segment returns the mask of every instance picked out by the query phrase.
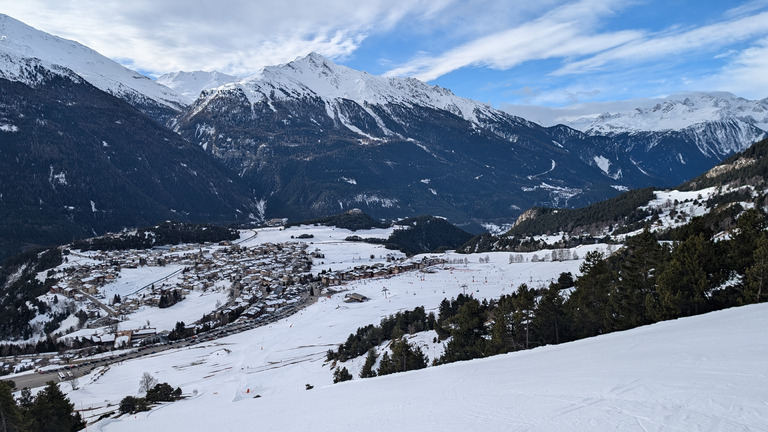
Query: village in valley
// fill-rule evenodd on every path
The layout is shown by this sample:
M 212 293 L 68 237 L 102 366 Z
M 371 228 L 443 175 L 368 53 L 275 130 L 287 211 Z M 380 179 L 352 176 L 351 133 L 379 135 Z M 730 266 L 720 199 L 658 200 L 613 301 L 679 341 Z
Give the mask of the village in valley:
M 86 251 L 64 247 L 64 263 L 38 278 L 55 278 L 56 282 L 40 300 L 48 304 L 53 313 L 67 316 L 54 331 L 45 331 L 45 314 L 34 327 L 41 337 L 49 337 L 69 348 L 66 354 L 4 357 L 4 362 L 16 370 L 34 369 L 51 371 L 66 367 L 88 365 L 92 357 L 98 353 L 100 359 L 117 358 L 125 353 L 182 342 L 194 343 L 245 330 L 288 316 L 309 302 L 344 290 L 346 282 L 387 277 L 445 262 L 439 258 L 406 259 L 404 254 L 373 246 L 374 253 L 364 255 L 356 248 L 357 257 L 345 258 L 343 264 L 327 261 L 323 249 L 330 241 L 316 244 L 312 235 L 291 236 L 279 235 L 283 228 L 269 228 L 265 230 L 243 230 L 239 240 L 210 243 L 160 246 L 149 249 Z M 367 301 L 367 297 L 350 291 L 344 295 L 347 302 Z M 336 249 L 346 241 L 341 238 L 330 238 Z M 263 241 L 265 235 L 278 236 L 274 241 Z

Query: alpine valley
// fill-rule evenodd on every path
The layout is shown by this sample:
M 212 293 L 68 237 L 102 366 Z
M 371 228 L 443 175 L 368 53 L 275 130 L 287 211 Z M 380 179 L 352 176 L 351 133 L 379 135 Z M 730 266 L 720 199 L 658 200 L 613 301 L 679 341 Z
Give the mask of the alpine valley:
M 680 102 L 670 99 L 649 112 L 667 113 L 657 117 L 607 114 L 570 126 L 546 127 L 411 78 L 386 78 L 347 68 L 314 53 L 284 65 L 268 67 L 243 80 L 215 72 L 173 73 L 152 81 L 77 43 L 46 34 L 2 14 L 0 18 L 0 143 L 2 166 L 0 232 L 4 257 L 24 246 L 52 244 L 67 239 L 170 219 L 204 222 L 261 222 L 274 217 L 294 221 L 322 217 L 357 208 L 376 218 L 389 220 L 426 214 L 442 216 L 472 232 L 481 232 L 484 226 L 509 224 L 530 207 L 579 207 L 645 186 L 669 187 L 690 179 L 765 136 L 768 100 L 749 101 L 725 94 L 699 94 Z M 675 112 L 688 113 L 689 122 L 662 122 Z
M 151 80 L 77 43 L 41 32 L 0 14 L 0 310 L 0 431 L 254 430 L 321 431 L 465 430 L 660 431 L 764 430 L 768 420 L 768 287 L 768 99 L 754 102 L 721 92 L 677 94 L 628 111 L 590 113 L 545 126 L 411 78 L 380 77 L 341 66 L 315 53 L 243 78 L 212 71 L 176 72 Z

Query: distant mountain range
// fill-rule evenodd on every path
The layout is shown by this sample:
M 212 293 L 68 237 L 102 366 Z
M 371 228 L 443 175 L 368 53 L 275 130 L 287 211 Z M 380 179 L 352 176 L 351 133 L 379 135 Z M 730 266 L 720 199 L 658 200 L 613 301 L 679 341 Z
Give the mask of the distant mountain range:
M 108 228 L 151 224 L 175 215 L 190 220 L 262 220 L 278 217 L 295 221 L 326 216 L 357 208 L 377 218 L 394 219 L 431 213 L 478 232 L 481 224 L 509 222 L 532 206 L 580 207 L 643 186 L 672 186 L 708 170 L 724 158 L 765 136 L 765 101 L 751 102 L 721 94 L 692 97 L 633 114 L 607 115 L 575 121 L 571 125 L 545 127 L 411 78 L 386 78 L 340 66 L 314 53 L 281 66 L 267 67 L 251 77 L 240 79 L 215 72 L 173 73 L 152 81 L 79 44 L 41 32 L 0 14 L 0 134 L 3 170 L 0 197 L 3 203 L 2 238 L 32 236 L 28 243 L 99 233 Z M 21 236 L 13 217 L 15 208 L 23 209 L 30 232 Z M 90 220 L 103 209 L 113 216 L 99 225 Z M 681 126 L 680 118 L 697 121 L 674 130 L 662 125 Z
M 720 113 L 710 121 L 699 111 L 701 122 L 680 130 L 628 131 L 599 134 L 596 125 L 586 133 L 564 125 L 547 128 L 413 79 L 383 78 L 338 65 L 314 53 L 285 65 L 265 68 L 257 75 L 204 92 L 180 118 L 174 129 L 188 140 L 201 145 L 261 191 L 268 213 L 311 218 L 355 207 L 379 217 L 398 217 L 424 213 L 440 214 L 460 223 L 499 221 L 535 205 L 573 206 L 601 200 L 621 191 L 651 185 L 672 186 L 708 169 L 728 155 L 763 137 L 766 133 L 748 122 Z

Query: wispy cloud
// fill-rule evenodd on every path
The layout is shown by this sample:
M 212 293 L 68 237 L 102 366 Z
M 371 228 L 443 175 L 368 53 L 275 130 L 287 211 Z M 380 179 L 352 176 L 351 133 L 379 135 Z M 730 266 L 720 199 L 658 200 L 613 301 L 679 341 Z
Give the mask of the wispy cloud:
M 593 28 L 600 17 L 611 15 L 619 8 L 630 3 L 610 0 L 585 0 L 562 6 L 539 18 L 519 26 L 476 39 L 436 56 L 421 56 L 388 72 L 388 76 L 397 76 L 406 75 L 429 81 L 460 68 L 469 66 L 499 69 L 508 69 L 528 61 L 555 58 L 566 58 L 583 56 L 601 52 L 627 43 L 642 37 L 642 33 L 633 30 L 598 33 Z
M 768 96 L 768 38 L 763 38 L 731 59 L 729 63 L 720 70 L 696 83 L 697 88 L 716 88 L 732 92 L 753 99 L 761 99 Z
M 370 0 L 363 2 L 355 0 L 285 0 L 278 2 L 227 0 L 137 0 L 122 2 L 95 0 L 26 0 L 4 2 L 0 11 L 44 31 L 78 41 L 130 67 L 152 75 L 179 70 L 215 70 L 242 77 L 256 72 L 263 66 L 284 63 L 314 51 L 342 63 L 377 74 L 388 69 L 388 76 L 412 76 L 451 88 L 459 94 L 492 103 L 534 103 L 559 106 L 581 102 L 662 95 L 684 90 L 727 90 L 757 97 L 767 88 L 764 58 L 768 58 L 768 0 L 740 0 L 722 6 L 709 1 L 693 14 L 689 5 L 661 0 L 539 0 L 535 2 L 500 0 Z
M 339 0 L 331 2 L 320 2 L 313 0 L 285 0 L 278 2 L 223 0 L 212 2 L 205 0 L 179 0 L 114 2 L 97 0 L 62 1 L 29 0 L 6 4 L 1 11 L 47 32 L 78 41 L 109 57 L 125 59 L 135 68 L 158 72 L 199 69 L 220 71 L 240 75 L 256 72 L 261 66 L 286 62 L 313 51 L 339 60 L 353 53 L 370 34 L 388 31 L 404 19 L 427 19 L 450 5 L 455 0 L 441 0 L 429 2 L 415 2 L 408 0 Z
M 709 51 L 764 34 L 768 33 L 768 11 L 756 15 L 691 29 L 683 31 L 677 30 L 658 35 L 646 35 L 632 40 L 583 60 L 571 62 L 553 73 L 557 75 L 592 72 L 613 65 L 623 65 L 642 62 L 657 59 L 668 59 L 673 62 L 674 58 L 669 56 L 684 54 L 688 52 L 705 50 Z

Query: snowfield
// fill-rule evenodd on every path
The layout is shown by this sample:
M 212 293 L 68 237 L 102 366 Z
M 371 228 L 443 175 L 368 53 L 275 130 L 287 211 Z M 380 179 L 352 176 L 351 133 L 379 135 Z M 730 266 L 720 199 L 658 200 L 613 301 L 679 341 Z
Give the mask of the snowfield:
M 427 311 L 436 311 L 440 301 L 465 291 L 478 298 L 497 298 L 524 283 L 537 288 L 565 272 L 577 273 L 582 260 L 530 262 L 533 254 L 523 254 L 524 262 L 509 263 L 510 253 L 463 255 L 449 253 L 442 256 L 455 264 L 433 267 L 426 272 L 410 272 L 386 278 L 357 281 L 341 287 L 347 291 L 325 295 L 296 314 L 266 326 L 187 347 L 164 351 L 97 370 L 80 379 L 79 390 L 72 391 L 68 384 L 60 385 L 89 421 L 89 431 L 175 430 L 388 431 L 410 428 L 450 431 L 555 430 L 560 431 L 763 430 L 768 420 L 768 305 L 747 306 L 560 345 L 370 379 L 357 378 L 364 357 L 343 363 L 356 378 L 352 381 L 332 385 L 332 366 L 326 362 L 326 351 L 335 348 L 360 326 L 379 323 L 382 317 L 423 305 Z M 326 253 L 325 265 L 354 267 L 374 254 L 378 260 L 389 251 L 338 241 L 346 231 L 322 227 L 301 227 L 284 230 L 264 230 L 246 243 L 289 240 L 292 234 L 313 233 L 308 241 Z M 139 379 L 145 371 L 181 390 L 187 398 L 146 412 L 96 421 L 101 414 L 115 410 L 122 397 L 138 394 Z M 442 354 L 442 344 L 435 344 L 433 331 L 410 336 L 431 359 Z M 344 303 L 344 293 L 356 292 L 371 298 L 365 303 Z M 590 245 L 574 249 L 581 258 L 591 250 L 607 250 L 607 245 Z
M 393 375 L 329 385 L 330 370 L 319 367 L 328 334 L 341 334 L 332 327 L 326 329 L 318 322 L 312 332 L 302 326 L 322 318 L 332 300 L 311 308 L 294 320 L 279 322 L 263 334 L 264 349 L 256 336 L 233 338 L 226 342 L 146 360 L 115 368 L 86 390 L 69 393 L 78 406 L 103 396 L 86 397 L 92 391 L 135 391 L 141 371 L 148 370 L 194 394 L 189 398 L 145 413 L 97 423 L 91 430 L 120 431 L 147 430 L 180 430 L 387 431 L 404 429 L 455 431 L 555 430 L 566 431 L 636 430 L 641 431 L 763 430 L 768 421 L 768 340 L 764 337 L 768 319 L 768 305 L 754 305 L 663 323 L 566 344 Z M 304 390 L 304 381 L 317 384 L 313 390 Z

